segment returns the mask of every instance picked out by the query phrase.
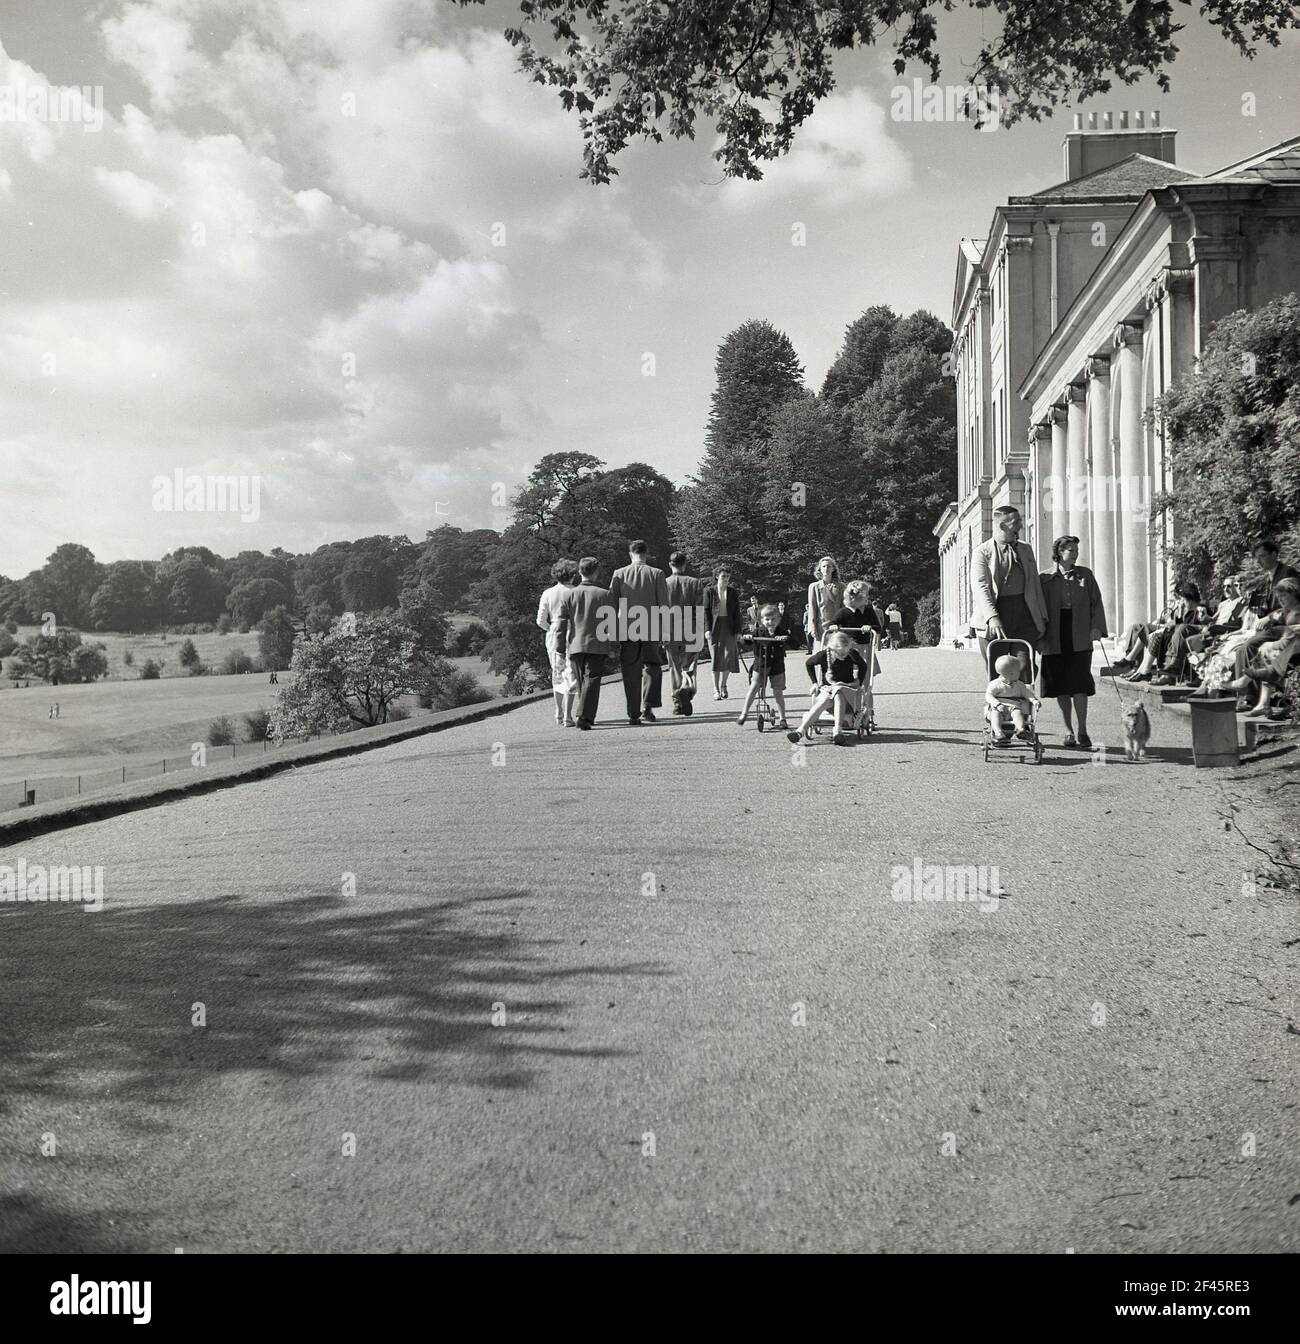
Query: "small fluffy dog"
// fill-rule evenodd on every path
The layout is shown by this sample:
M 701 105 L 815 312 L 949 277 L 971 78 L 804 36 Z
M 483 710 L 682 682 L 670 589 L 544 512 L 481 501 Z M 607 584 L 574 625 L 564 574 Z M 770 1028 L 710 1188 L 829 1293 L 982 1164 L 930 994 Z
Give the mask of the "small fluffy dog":
M 954 649 L 964 649 L 964 643 L 960 640 L 955 639 L 952 641 Z
M 1139 702 L 1124 708 L 1122 718 L 1124 728 L 1126 760 L 1139 761 L 1146 759 L 1146 747 L 1151 735 L 1150 721 L 1144 706 Z
M 692 702 L 696 692 L 696 686 L 694 678 L 686 678 L 678 689 L 674 691 L 672 696 L 674 709 L 676 714 L 688 717 L 693 714 Z

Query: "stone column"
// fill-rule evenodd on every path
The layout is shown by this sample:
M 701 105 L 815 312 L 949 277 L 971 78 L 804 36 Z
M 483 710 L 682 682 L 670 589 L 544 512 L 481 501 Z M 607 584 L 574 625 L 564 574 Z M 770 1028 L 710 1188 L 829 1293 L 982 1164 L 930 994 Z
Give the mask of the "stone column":
M 1114 465 L 1110 448 L 1110 360 L 1108 356 L 1089 359 L 1087 394 L 1090 472 L 1089 500 L 1091 519 L 1091 549 L 1081 556 L 1081 563 L 1093 570 L 1104 599 L 1112 592 L 1115 567 L 1115 529 L 1117 501 Z M 1107 617 L 1113 621 L 1115 614 L 1107 603 Z
M 1027 483 L 1032 485 L 1032 510 L 1030 543 L 1035 550 L 1036 555 L 1042 556 L 1045 534 L 1050 530 L 1053 501 L 1053 486 L 1051 480 L 1051 429 L 1050 420 L 1031 425 L 1029 440 L 1029 461 L 1030 473 L 1027 477 Z M 1050 551 L 1051 537 L 1045 539 Z
M 1067 477 L 1068 465 L 1067 430 L 1067 408 L 1063 403 L 1052 408 L 1051 415 L 1051 465 L 1052 493 L 1050 502 L 1052 539 L 1069 531 L 1069 498 Z
M 1150 504 L 1142 485 L 1147 471 L 1142 412 L 1142 331 L 1140 325 L 1123 323 L 1115 328 L 1113 335 L 1113 394 L 1119 397 L 1120 505 L 1123 587 L 1122 611 L 1115 620 L 1120 630 L 1135 622 L 1149 620 L 1157 614 L 1151 610 L 1148 576 L 1149 532 L 1145 506 Z
M 1087 507 L 1090 485 L 1087 466 L 1087 426 L 1084 388 L 1081 384 L 1071 383 L 1065 388 L 1064 397 L 1067 407 L 1067 480 L 1069 532 L 1081 538 L 1082 545 L 1087 549 L 1090 545 Z

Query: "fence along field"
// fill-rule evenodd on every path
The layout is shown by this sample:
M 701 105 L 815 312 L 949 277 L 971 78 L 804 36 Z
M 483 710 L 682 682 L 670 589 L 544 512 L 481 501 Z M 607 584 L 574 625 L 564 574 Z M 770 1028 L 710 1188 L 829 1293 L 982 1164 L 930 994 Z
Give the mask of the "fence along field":
M 87 640 L 103 640 L 110 650 L 110 673 L 128 678 L 77 685 L 53 686 L 34 681 L 16 689 L 8 677 L 0 681 L 0 811 L 23 805 L 32 789 L 38 803 L 122 784 L 140 778 L 171 771 L 189 768 L 193 742 L 206 742 L 210 723 L 221 715 L 230 719 L 238 737 L 237 755 L 265 749 L 261 742 L 247 743 L 243 715 L 273 706 L 276 693 L 265 672 L 223 676 L 179 676 L 178 651 L 184 636 L 134 636 L 85 634 Z M 256 635 L 193 635 L 204 661 L 217 661 L 234 647 L 256 655 Z M 502 682 L 477 657 L 452 659 L 454 667 L 473 673 L 487 689 L 498 690 Z M 168 659 L 160 680 L 140 680 L 138 670 L 146 657 Z M 232 749 L 207 747 L 208 764 L 232 757 Z M 127 647 L 133 651 L 136 667 L 125 667 L 120 658 Z M 402 705 L 414 715 L 423 713 L 409 697 Z M 59 717 L 51 720 L 48 709 L 58 701 Z M 288 672 L 279 673 L 281 685 L 292 679 Z

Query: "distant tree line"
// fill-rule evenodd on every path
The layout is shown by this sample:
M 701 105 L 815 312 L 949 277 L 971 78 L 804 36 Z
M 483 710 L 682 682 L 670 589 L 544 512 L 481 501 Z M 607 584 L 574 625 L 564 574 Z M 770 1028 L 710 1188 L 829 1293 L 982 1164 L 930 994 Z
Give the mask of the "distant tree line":
M 491 529 L 466 532 L 452 526 L 429 532 L 421 544 L 402 536 L 377 536 L 331 543 L 299 556 L 277 548 L 268 553 L 247 550 L 227 559 L 202 546 L 181 547 L 156 560 L 125 560 L 102 565 L 85 546 L 70 542 L 59 546 L 41 567 L 19 580 L 0 576 L 0 620 L 38 624 L 45 612 L 54 612 L 59 624 L 81 629 L 130 633 L 162 628 L 221 623 L 247 632 L 279 605 L 324 629 L 332 617 L 346 611 L 369 612 L 397 606 L 402 589 L 427 585 L 437 592 L 446 609 L 455 609 L 481 572 L 486 551 L 500 539 Z
M 424 660 L 477 652 L 517 691 L 548 675 L 547 656 L 535 620 L 537 602 L 557 559 L 597 556 L 605 578 L 627 559 L 627 541 L 644 537 L 658 565 L 678 546 L 690 555 L 694 573 L 707 575 L 724 562 L 745 593 L 789 598 L 803 592 L 819 555 L 834 554 L 844 575 L 870 579 L 881 601 L 899 600 L 909 620 L 939 577 L 931 527 L 955 492 L 955 397 L 945 358 L 952 344 L 949 329 L 927 312 L 903 317 L 877 306 L 853 322 L 818 394 L 810 390 L 790 339 L 766 321 L 746 321 L 721 343 L 701 465 L 682 488 L 645 462 L 613 468 L 586 452 L 559 452 L 543 456 L 511 501 L 511 517 L 502 532 L 441 526 L 420 542 L 387 534 L 330 543 L 308 553 L 244 551 L 227 559 L 202 546 L 180 547 L 159 559 L 100 563 L 85 546 L 66 542 L 25 579 L 0 578 L 0 620 L 34 623 L 53 611 L 61 628 L 139 632 L 161 628 L 256 630 L 265 667 L 288 668 L 301 635 L 328 636 L 343 613 L 399 618 L 401 629 L 370 641 L 389 655 L 415 641 Z M 469 612 L 478 624 L 450 633 L 449 612 Z M 336 708 L 334 715 L 369 717 L 370 708 Z

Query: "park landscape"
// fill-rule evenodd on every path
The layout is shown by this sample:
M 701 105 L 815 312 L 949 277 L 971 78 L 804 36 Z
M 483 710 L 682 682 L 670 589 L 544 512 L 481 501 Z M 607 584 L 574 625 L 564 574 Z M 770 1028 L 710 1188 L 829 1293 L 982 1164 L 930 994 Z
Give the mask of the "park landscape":
M 1088 689 L 1050 697 L 994 748 L 982 572 L 1028 622 L 1067 541 L 1085 569 L 1116 531 L 1079 497 L 1043 499 L 1040 463 L 1074 486 L 1118 446 L 1151 454 L 1161 478 L 1108 553 L 1120 594 L 1223 584 L 1271 537 L 1300 564 L 1300 295 L 1272 294 L 1210 322 L 1233 274 L 1300 275 L 1300 136 L 1291 140 L 1299 14 L 1238 0 L 1204 10 L 1019 1 L 889 4 L 653 3 L 226 5 L 219 0 L 37 7 L 0 22 L 0 90 L 21 83 L 86 116 L 0 123 L 0 212 L 22 244 L 0 363 L 7 526 L 0 572 L 0 1252 L 92 1256 L 221 1257 L 214 1303 L 244 1291 L 239 1256 L 394 1254 L 840 1254 L 1109 1257 L 1283 1255 L 1300 1248 L 1295 1078 L 1300 666 L 1285 672 L 1239 752 L 1235 695 L 1219 717 L 1232 749 L 1211 760 L 1177 689 L 1107 675 L 1126 635 L 1145 661 L 1176 620 L 1158 601 L 1082 629 Z M 1118 84 L 1195 128 L 1204 176 L 1174 164 L 1168 122 L 1142 127 L 1167 160 L 1121 152 L 1128 125 L 1066 131 L 1067 182 L 1055 170 L 1065 112 Z M 591 636 L 586 603 L 668 589 L 710 615 L 702 651 Z M 1273 264 L 1251 270 L 1245 234 L 1190 238 L 1178 191 L 1256 204 Z M 1142 315 L 1096 300 L 1097 341 L 1073 351 L 1075 297 L 1112 272 L 1140 293 Z M 980 1299 L 933 1292 L 941 1260 L 883 1287 L 922 1315 Z M 1153 365 L 1192 334 L 1198 343 L 1165 404 L 1141 407 Z M 1025 377 L 1046 351 L 1064 362 L 1026 443 Z M 1125 220 L 1173 220 L 1150 287 Z M 787 723 L 742 713 L 749 684 L 774 697 L 783 657 Z M 1009 242 L 961 237 L 1007 206 L 1019 231 Z M 805 722 L 825 696 L 857 717 L 848 733 Z M 1025 639 L 1025 674 L 1061 626 L 1060 608 Z M 50 70 L 79 72 L 88 95 L 55 99 Z M 1129 750 L 1136 696 L 1150 709 L 1141 751 Z M 1249 182 L 1214 175 L 1244 152 Z M 158 1325 L 187 1325 L 159 1292 Z M 1255 592 L 1288 581 L 1256 564 Z
M 216 667 L 228 655 L 256 646 L 256 635 L 211 632 L 192 635 L 95 633 L 94 639 L 106 646 L 109 670 L 106 679 L 81 685 L 28 684 L 7 680 L 0 683 L 0 807 L 13 807 L 25 793 L 23 782 L 36 789 L 37 802 L 77 791 L 69 782 L 79 775 L 94 776 L 107 783 L 124 767 L 130 780 L 155 771 L 164 758 L 176 769 L 190 757 L 194 743 L 207 743 L 214 720 L 227 719 L 238 743 L 254 741 L 246 716 L 269 712 L 277 694 L 264 669 L 232 675 L 189 676 L 181 667 L 176 656 L 183 639 L 191 638 L 205 664 Z M 476 656 L 449 659 L 452 667 L 495 693 L 505 680 Z M 158 680 L 141 680 L 137 670 L 148 658 L 165 664 Z M 414 695 L 398 700 L 407 714 L 425 714 Z M 18 638 L 34 635 L 39 627 L 18 627 Z M 51 718 L 48 710 L 57 700 L 60 717 Z M 454 623 L 467 624 L 469 617 L 453 617 Z M 281 681 L 291 681 L 293 673 L 285 670 Z

